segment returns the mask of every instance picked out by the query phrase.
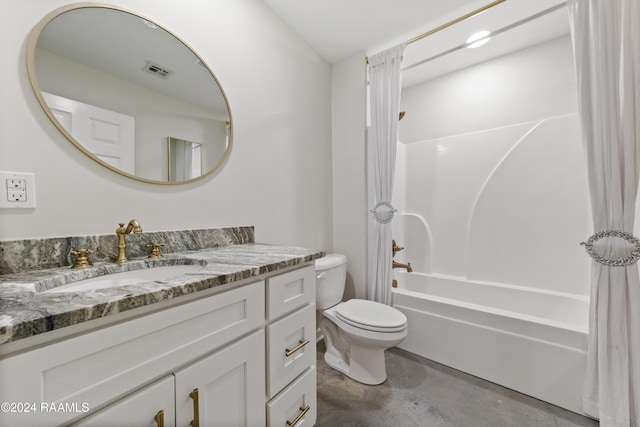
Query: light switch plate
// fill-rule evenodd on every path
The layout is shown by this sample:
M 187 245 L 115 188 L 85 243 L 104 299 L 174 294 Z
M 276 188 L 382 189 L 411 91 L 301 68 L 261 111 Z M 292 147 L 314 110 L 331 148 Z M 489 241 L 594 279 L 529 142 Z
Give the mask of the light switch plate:
M 11 209 L 31 208 L 36 208 L 35 177 L 33 173 L 7 172 L 0 172 L 0 208 Z

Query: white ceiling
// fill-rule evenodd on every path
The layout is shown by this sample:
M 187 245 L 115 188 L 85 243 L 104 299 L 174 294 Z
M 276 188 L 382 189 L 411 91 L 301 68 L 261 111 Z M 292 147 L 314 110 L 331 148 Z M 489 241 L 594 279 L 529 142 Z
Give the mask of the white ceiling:
M 464 5 L 478 3 L 479 0 L 316 0 L 261 0 L 284 21 L 299 34 L 321 55 L 329 62 L 333 63 L 352 55 L 385 43 L 398 36 L 406 34 L 456 10 Z
M 331 64 L 359 53 L 374 54 L 396 44 L 401 43 L 488 4 L 490 0 L 266 0 L 261 0 Z M 566 8 L 562 8 L 496 36 L 486 45 L 477 49 L 463 49 L 407 70 L 403 74 L 403 86 L 408 86 L 476 63 L 568 34 L 569 28 Z M 485 29 L 495 31 L 523 20 L 554 7 L 565 4 L 564 0 L 508 0 L 484 12 L 407 46 L 402 64 L 405 68 L 463 44 L 472 33 Z
M 261 0 L 331 64 L 359 53 L 370 55 L 407 40 L 488 4 L 489 0 Z M 125 76 L 143 85 L 152 85 L 157 90 L 174 91 L 170 94 L 176 97 L 187 96 L 193 103 L 205 105 L 214 111 L 226 112 L 226 105 L 222 96 L 212 97 L 209 90 L 196 89 L 189 92 L 190 82 L 197 81 L 204 85 L 214 84 L 209 74 L 196 64 L 197 58 L 172 37 L 164 37 L 158 45 L 146 36 L 162 32 L 152 30 L 146 21 L 121 13 L 115 13 L 120 20 L 123 15 L 131 21 L 131 28 L 126 31 L 112 32 L 113 27 L 121 29 L 122 23 L 112 22 L 109 14 L 102 15 L 93 23 L 87 35 L 79 37 L 73 32 L 66 39 L 66 47 L 48 46 L 44 36 L 38 43 L 38 47 L 45 47 L 81 62 L 90 57 L 89 63 L 99 69 Z M 507 0 L 493 8 L 408 46 L 405 52 L 403 66 L 407 69 L 402 73 L 404 87 L 519 49 L 558 37 L 569 32 L 566 7 L 495 37 L 488 44 L 478 49 L 463 49 L 417 66 L 411 66 L 460 45 L 473 33 L 481 29 L 497 30 L 560 4 L 564 4 L 564 0 Z M 65 33 L 87 25 L 85 15 L 75 12 L 64 15 L 70 22 L 62 22 L 55 31 L 50 24 L 44 33 L 58 31 L 62 33 L 52 38 L 62 40 Z M 141 72 L 140 58 L 150 59 L 175 72 L 175 76 L 165 81 Z M 123 54 L 123 48 L 111 53 L 110 46 L 127 46 L 128 58 L 113 59 L 112 53 Z M 128 42 L 133 31 L 141 34 L 134 39 L 145 40 L 133 45 Z M 166 44 L 179 44 L 175 54 L 171 54 Z M 123 70 L 122 63 L 138 64 L 130 70 Z M 99 35 L 102 30 L 110 37 L 98 36 L 95 41 L 88 35 Z M 136 45 L 143 48 L 141 52 L 135 50 Z M 120 35 L 126 39 L 113 41 Z M 116 72 L 110 67 L 118 65 Z M 186 77 L 178 82 L 180 75 Z

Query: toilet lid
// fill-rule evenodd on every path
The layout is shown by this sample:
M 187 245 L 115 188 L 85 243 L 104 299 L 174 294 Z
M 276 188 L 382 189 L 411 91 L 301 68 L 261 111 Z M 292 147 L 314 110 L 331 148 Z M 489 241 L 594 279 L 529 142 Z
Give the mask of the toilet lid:
M 389 332 L 395 332 L 403 330 L 406 326 L 407 320 L 406 316 L 398 310 L 392 307 L 373 301 L 357 299 L 351 299 L 337 306 L 335 312 L 338 318 L 343 321 L 354 326 L 372 331 Z
M 346 264 L 347 260 L 346 256 L 342 254 L 332 253 L 325 256 L 321 258 L 315 259 L 315 267 L 317 271 L 322 270 L 322 271 L 337 267 Z

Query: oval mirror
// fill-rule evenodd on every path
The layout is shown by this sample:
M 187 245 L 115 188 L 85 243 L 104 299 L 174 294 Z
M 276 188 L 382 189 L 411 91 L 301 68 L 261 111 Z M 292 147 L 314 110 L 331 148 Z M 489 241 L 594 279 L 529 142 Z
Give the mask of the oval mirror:
M 41 20 L 31 33 L 27 49 L 27 68 L 33 90 L 45 112 L 58 129 L 78 148 L 98 163 L 121 174 L 144 182 L 170 184 L 191 182 L 210 174 L 220 166 L 229 154 L 232 143 L 232 117 L 226 96 L 214 74 L 199 56 L 174 34 L 147 18 L 115 6 L 83 3 L 57 9 Z

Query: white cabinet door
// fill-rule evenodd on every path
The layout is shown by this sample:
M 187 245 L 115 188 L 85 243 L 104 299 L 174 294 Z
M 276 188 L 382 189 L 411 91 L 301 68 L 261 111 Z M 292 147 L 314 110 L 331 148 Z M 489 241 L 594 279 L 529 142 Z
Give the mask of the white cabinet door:
M 156 382 L 110 405 L 104 409 L 72 425 L 79 427 L 102 427 L 125 426 L 154 427 L 160 426 L 169 427 L 175 426 L 175 408 L 174 377 L 170 375 Z
M 175 372 L 176 398 L 176 418 L 178 426 L 192 426 L 211 427 L 218 426 L 222 427 L 265 426 L 265 339 L 264 330 L 260 330 L 180 370 Z

